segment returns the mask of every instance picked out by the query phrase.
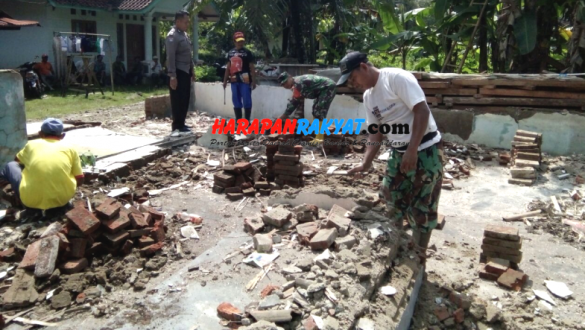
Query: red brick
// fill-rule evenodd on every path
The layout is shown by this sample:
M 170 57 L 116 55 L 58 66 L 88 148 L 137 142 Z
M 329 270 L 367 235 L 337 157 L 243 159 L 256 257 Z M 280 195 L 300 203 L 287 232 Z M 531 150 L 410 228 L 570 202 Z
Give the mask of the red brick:
M 322 229 L 310 240 L 310 247 L 314 250 L 324 250 L 330 247 L 334 242 L 337 237 L 337 229 Z
M 492 238 L 488 237 L 484 237 L 482 243 L 482 244 L 509 248 L 519 250 L 522 248 L 522 238 L 518 241 L 510 241 Z
M 264 229 L 264 222 L 258 219 L 253 219 L 245 218 L 244 221 L 244 226 L 246 231 L 251 234 L 254 235 L 260 232 Z
M 16 256 L 15 249 L 13 248 L 8 248 L 1 252 L 0 253 L 0 261 L 9 261 L 13 260 Z
M 217 186 L 217 182 L 212 188 L 212 192 L 216 194 L 223 194 L 225 190 L 226 189 L 222 187 L 218 185 Z
M 501 275 L 497 280 L 498 284 L 509 289 L 512 289 L 516 291 L 520 291 L 528 280 L 528 276 L 521 272 L 509 268 L 506 272 Z
M 273 227 L 281 228 L 288 222 L 289 222 L 292 217 L 292 213 L 286 209 L 280 208 L 274 208 L 263 215 L 262 218 L 265 224 L 275 226 Z
M 41 243 L 39 249 L 39 253 L 38 255 L 34 273 L 36 278 L 45 278 L 51 276 L 55 269 L 55 266 L 59 252 L 59 239 L 56 235 L 52 235 L 41 239 Z
M 127 214 L 125 214 L 121 212 L 118 217 L 118 218 L 112 220 L 104 221 L 103 224 L 107 232 L 114 234 L 123 230 L 131 225 L 131 222 Z
M 279 180 L 288 181 L 292 181 L 296 183 L 299 183 L 299 175 L 291 175 L 281 174 L 277 173 L 278 178 Z
M 87 210 L 87 201 L 82 199 L 83 200 L 77 200 L 73 202 L 73 207 L 76 208 L 86 208 Z
M 149 225 L 144 216 L 142 213 L 129 213 L 129 218 L 131 222 L 133 228 L 138 229 L 148 227 Z
M 243 194 L 246 196 L 252 197 L 255 196 L 256 190 L 254 188 L 251 188 L 243 190 Z
M 236 177 L 235 175 L 226 173 L 217 173 L 215 174 L 214 175 L 214 182 L 217 183 L 219 182 L 227 184 L 232 185 L 235 183 Z M 230 187 L 228 186 L 221 186 L 224 187 Z
M 62 233 L 59 232 L 59 233 L 54 234 L 58 237 L 59 241 L 59 249 L 61 250 L 65 250 L 69 247 L 70 243 L 69 239 Z
M 505 266 L 495 262 L 488 262 L 488 263 L 485 268 L 486 271 L 490 273 L 498 275 L 501 275 L 509 268 Z
M 87 241 L 86 239 L 78 238 L 74 238 L 70 240 L 70 250 L 68 254 L 69 257 L 77 259 L 85 257 L 85 253 L 87 245 Z
M 139 247 L 142 248 L 146 247 L 155 243 L 154 239 L 150 238 L 152 237 L 148 237 L 144 236 L 146 237 L 141 237 L 139 240 Z
M 480 266 L 479 272 L 479 276 L 482 280 L 483 279 L 490 281 L 497 281 L 499 277 L 499 275 L 487 272 L 485 269 L 485 266 L 487 266 L 483 264 L 481 265 Z
M 30 269 L 34 269 L 36 264 L 40 249 L 41 240 L 39 240 L 32 243 L 28 246 L 22 261 L 21 262 L 18 268 Z
M 522 255 L 521 251 L 517 249 L 500 246 L 483 244 L 484 245 L 481 245 L 482 252 L 494 252 L 499 253 L 516 256 Z
M 345 215 L 348 211 L 337 205 L 334 205 L 330 211 L 328 215 L 326 224 L 325 228 L 336 228 L 341 236 L 345 236 L 348 232 L 351 222 Z
M 242 317 L 242 311 L 241 311 L 230 303 L 225 302 L 220 304 L 217 308 L 217 312 L 220 317 L 227 320 L 232 321 L 240 321 Z
M 137 202 L 141 204 L 146 202 L 150 199 L 147 197 L 139 197 L 137 200 Z
M 121 251 L 123 255 L 127 255 L 131 253 L 133 248 L 133 242 L 130 240 L 126 240 L 126 241 L 122 247 Z
M 157 251 L 161 250 L 164 245 L 163 241 L 149 246 L 140 249 L 140 253 L 142 257 L 149 257 L 154 255 Z
M 96 211 L 99 215 L 105 219 L 112 219 L 118 215 L 122 206 L 122 204 L 112 198 L 107 198 L 104 202 L 97 207 L 96 206 Z
M 164 229 L 164 225 L 162 225 L 162 223 L 157 222 L 153 228 L 150 235 L 155 242 L 162 242 L 164 241 L 166 237 Z
M 246 178 L 242 175 L 238 175 L 236 178 L 235 184 L 234 185 L 238 187 L 240 187 L 244 184 L 246 183 Z
M 274 156 L 274 160 L 277 161 L 281 161 L 297 163 L 300 159 L 300 157 L 296 155 L 288 155 L 277 153 Z
M 280 160 L 282 161 L 277 161 L 275 162 L 279 165 L 286 166 L 294 166 L 298 164 L 298 162 L 294 161 L 284 161 Z
M 228 199 L 232 201 L 236 201 L 242 199 L 244 197 L 243 193 L 228 193 L 227 196 Z
M 101 242 L 94 242 L 89 249 L 89 253 L 92 254 L 96 254 L 102 252 L 104 249 L 104 244 Z
M 450 317 L 450 314 L 448 308 L 445 306 L 440 306 L 435 309 L 434 312 L 435 315 L 439 321 L 442 321 Z
M 282 174 L 294 176 L 302 174 L 303 167 L 302 163 L 292 166 L 281 165 L 277 163 L 278 164 L 275 164 L 274 168 L 277 174 L 281 173 Z
M 91 213 L 87 210 L 83 208 L 75 208 L 66 213 L 66 217 L 85 235 L 89 235 L 95 231 L 99 228 L 101 224 L 99 220 Z
M 319 225 L 315 222 L 309 222 L 301 224 L 300 224 L 296 226 L 296 228 L 299 238 L 300 243 L 304 245 L 309 245 L 310 240 L 315 236 L 319 229 L 318 226 Z
M 316 323 L 313 317 L 311 316 L 309 316 L 303 323 L 303 330 L 319 330 L 319 328 Z
M 239 162 L 234 165 L 234 166 L 236 169 L 242 172 L 243 172 L 251 168 L 252 166 L 252 164 L 248 162 Z
M 458 308 L 453 314 L 454 318 L 456 323 L 462 323 L 464 322 L 465 314 L 463 309 L 462 308 Z
M 154 224 L 154 220 L 151 214 L 146 212 L 144 213 L 142 213 L 145 221 L 148 225 L 148 226 L 152 226 Z
M 511 227 L 492 225 L 488 225 L 484 230 L 484 236 L 489 237 L 512 241 L 519 241 L 520 237 L 519 236 L 519 231 L 517 228 Z
M 128 232 L 130 236 L 130 238 L 136 238 L 144 236 L 149 236 L 151 233 L 153 229 L 154 228 L 148 227 L 146 228 L 134 230 L 128 230 Z
M 80 272 L 85 269 L 88 265 L 88 260 L 84 258 L 81 259 L 73 260 L 67 262 L 63 264 L 59 267 L 62 273 L 67 274 L 72 274 Z
M 239 194 L 237 193 L 242 193 L 242 188 L 240 187 L 227 187 L 229 188 L 225 188 L 224 192 L 227 194 L 234 193 Z
M 269 189 L 271 184 L 266 181 L 257 181 L 254 186 L 255 189 Z
M 445 216 L 441 214 L 438 214 L 437 225 L 436 229 L 440 230 L 444 230 L 443 229 L 446 223 Z
M 76 303 L 81 304 L 85 303 L 86 299 L 87 298 L 85 293 L 79 293 L 76 298 Z
M 151 213 L 150 214 L 152 217 L 153 221 L 165 220 L 165 216 L 164 213 L 159 212 L 153 208 L 151 207 L 139 205 L 141 206 L 139 208 L 141 212 Z
M 106 240 L 110 245 L 114 247 L 118 246 L 124 242 L 129 238 L 129 233 L 126 231 L 121 231 L 117 233 L 107 233 L 103 235 Z
M 271 294 L 273 292 L 280 289 L 280 287 L 275 285 L 267 285 L 261 292 L 261 297 L 264 298 Z

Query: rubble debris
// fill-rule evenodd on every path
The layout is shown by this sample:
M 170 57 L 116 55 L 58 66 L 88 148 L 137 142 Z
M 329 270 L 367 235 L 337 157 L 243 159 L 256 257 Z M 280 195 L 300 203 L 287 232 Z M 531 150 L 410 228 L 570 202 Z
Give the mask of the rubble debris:
M 521 248 L 522 246 L 522 240 L 519 235 L 518 228 L 489 225 L 484 229 L 484 238 L 481 246 L 482 250 L 479 260 L 487 264 L 480 266 L 479 274 L 480 278 L 490 280 L 495 280 L 501 285 L 510 289 L 520 290 L 526 281 L 527 276 L 523 273 L 510 268 L 510 263 L 516 264 L 520 263 L 522 256 Z
M 258 253 L 270 253 L 272 252 L 273 242 L 271 237 L 267 235 L 261 234 L 255 234 L 253 238 L 254 247 Z
M 547 292 L 540 290 L 534 290 L 534 289 L 532 290 L 536 297 L 549 303 L 556 306 L 556 304 L 554 300 L 552 298 Z
M 265 321 L 279 323 L 290 322 L 292 319 L 291 310 L 269 310 L 265 311 L 257 310 L 251 310 L 250 315 L 257 321 Z
M 314 250 L 323 250 L 329 248 L 334 242 L 337 237 L 338 233 L 337 229 L 333 228 L 328 229 L 322 229 L 317 232 L 310 242 L 310 247 Z
M 550 292 L 554 294 L 554 295 L 563 299 L 568 299 L 573 293 L 568 287 L 565 283 L 554 281 L 549 281 L 545 280 L 545 285 Z
M 42 239 L 40 244 L 39 253 L 35 267 L 34 275 L 38 278 L 43 278 L 51 276 L 51 275 L 55 269 L 55 266 L 59 252 L 59 238 L 56 234 Z
M 39 296 L 35 288 L 35 280 L 33 274 L 23 269 L 18 269 L 13 279 L 12 284 L 3 296 L 3 306 L 7 309 L 12 309 L 24 307 L 35 304 L 39 297 Z
M 243 313 L 237 308 L 231 304 L 226 302 L 220 304 L 217 308 L 217 312 L 220 317 L 227 320 L 232 321 L 239 321 L 242 319 Z
M 516 291 L 520 291 L 528 280 L 528 276 L 522 272 L 514 270 L 509 268 L 497 279 L 498 284 L 509 289 L 512 289 Z

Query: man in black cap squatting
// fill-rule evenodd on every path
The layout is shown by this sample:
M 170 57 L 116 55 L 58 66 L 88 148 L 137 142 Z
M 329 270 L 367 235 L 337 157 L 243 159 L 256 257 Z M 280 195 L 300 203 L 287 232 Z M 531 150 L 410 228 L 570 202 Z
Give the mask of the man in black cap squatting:
M 322 121 L 326 118 L 331 104 L 336 94 L 336 87 L 334 81 L 325 77 L 314 75 L 305 75 L 294 77 L 290 76 L 287 72 L 282 72 L 277 79 L 279 83 L 286 89 L 293 89 L 293 95 L 288 104 L 284 114 L 279 118 L 283 120 L 288 119 L 290 115 L 294 113 L 294 119 L 299 119 L 304 118 L 304 98 L 314 99 L 312 114 L 314 118 L 320 120 L 319 129 L 321 130 Z M 318 133 L 315 139 L 310 143 L 315 144 L 322 143 L 324 139 L 324 134 Z
M 392 152 L 387 164 L 387 168 L 383 183 L 383 194 L 389 208 L 395 210 L 395 220 L 401 225 L 403 218 L 407 219 L 413 229 L 413 241 L 425 250 L 428 246 L 432 231 L 437 225 L 437 211 L 441 191 L 443 175 L 441 135 L 427 104 L 425 95 L 414 76 L 409 72 L 396 68 L 388 68 L 378 69 L 368 62 L 367 55 L 359 52 L 351 52 L 341 60 L 340 65 L 342 75 L 337 85 L 348 84 L 355 88 L 364 90 L 364 105 L 366 109 L 366 120 L 368 125 L 384 125 L 392 128 L 386 135 L 392 147 Z M 379 131 L 375 134 L 370 134 L 369 141 L 362 164 L 350 170 L 349 174 L 360 176 L 361 173 L 369 170 L 383 140 L 383 133 Z

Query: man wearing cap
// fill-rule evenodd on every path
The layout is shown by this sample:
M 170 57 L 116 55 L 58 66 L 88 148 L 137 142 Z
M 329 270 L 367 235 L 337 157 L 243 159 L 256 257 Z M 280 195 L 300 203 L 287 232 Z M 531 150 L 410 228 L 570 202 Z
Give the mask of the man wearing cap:
M 74 197 L 77 187 L 83 183 L 83 174 L 80 159 L 77 152 L 72 148 L 61 141 L 64 137 L 62 121 L 50 117 L 44 121 L 39 132 L 40 139 L 30 140 L 16 156 L 16 161 L 10 162 L 0 171 L 0 178 L 9 182 L 18 199 L 28 208 L 38 212 L 46 210 L 62 211 L 66 208 L 70 199 Z
M 293 95 L 288 104 L 284 114 L 279 118 L 283 120 L 288 119 L 294 111 L 293 119 L 299 119 L 304 117 L 304 102 L 305 98 L 314 99 L 312 114 L 314 118 L 320 120 L 320 128 L 322 122 L 326 117 L 331 104 L 336 94 L 336 85 L 334 81 L 328 78 L 311 74 L 294 77 L 290 76 L 287 72 L 283 72 L 278 76 L 278 81 L 284 88 L 293 90 Z M 322 143 L 324 138 L 324 134 L 318 133 L 315 138 L 311 143 L 315 144 Z
M 395 219 L 401 226 L 403 218 L 407 219 L 413 229 L 413 241 L 426 251 L 432 231 L 437 225 L 437 210 L 439 203 L 443 176 L 441 135 L 427 104 L 425 95 L 414 76 L 409 72 L 396 68 L 388 68 L 378 69 L 368 62 L 367 55 L 359 52 L 351 52 L 340 61 L 341 76 L 337 86 L 348 84 L 355 88 L 364 90 L 364 103 L 368 125 L 381 125 L 386 124 L 394 128 L 386 135 L 392 147 L 392 154 L 388 161 L 382 191 L 389 208 L 395 210 Z M 375 134 L 370 134 L 369 141 L 362 164 L 349 171 L 349 174 L 360 176 L 361 173 L 369 170 L 383 140 L 383 134 L 379 131 Z
M 192 83 L 195 81 L 195 75 L 192 51 L 192 44 L 186 32 L 189 27 L 190 21 L 189 13 L 183 10 L 176 13 L 175 18 L 175 25 L 169 32 L 166 39 L 166 45 L 167 59 L 166 63 L 167 67 L 167 73 L 170 78 L 170 94 L 173 120 L 172 127 L 172 136 L 177 136 L 191 133 L 190 127 L 185 124 L 186 117 L 189 109 Z
M 228 78 L 231 83 L 232 99 L 236 120 L 242 118 L 242 107 L 245 111 L 245 119 L 250 120 L 252 107 L 252 90 L 255 89 L 257 84 L 255 72 L 255 58 L 251 51 L 244 47 L 245 39 L 243 32 L 236 32 L 233 37 L 235 44 L 235 48 L 229 51 L 227 55 L 228 62 L 223 81 L 224 90 L 227 86 Z
M 38 71 L 38 72 L 43 83 L 51 90 L 53 90 L 52 84 L 55 80 L 51 63 L 48 60 L 48 55 L 44 54 L 42 56 L 42 61 L 38 63 L 36 63 L 33 67 L 34 70 Z

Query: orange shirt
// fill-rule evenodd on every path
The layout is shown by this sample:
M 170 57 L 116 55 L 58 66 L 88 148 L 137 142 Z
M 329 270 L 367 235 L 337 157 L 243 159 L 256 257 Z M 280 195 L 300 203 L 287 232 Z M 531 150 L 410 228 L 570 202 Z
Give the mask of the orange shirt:
M 39 70 L 39 72 L 40 74 L 45 76 L 47 75 L 51 75 L 52 67 L 52 65 L 48 62 L 40 62 L 36 64 L 35 63 L 34 69 Z

